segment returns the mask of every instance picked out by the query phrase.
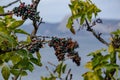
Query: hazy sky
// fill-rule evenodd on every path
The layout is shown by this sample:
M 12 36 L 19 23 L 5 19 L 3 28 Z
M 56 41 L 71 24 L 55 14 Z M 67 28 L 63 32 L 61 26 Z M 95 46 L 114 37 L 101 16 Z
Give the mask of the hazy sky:
M 51 22 L 60 22 L 65 16 L 70 14 L 70 10 L 68 6 L 68 5 L 70 2 L 70 0 L 41 0 L 41 2 L 39 4 L 38 11 L 40 11 L 40 15 L 41 15 L 44 21 Z M 102 18 L 113 19 L 120 19 L 120 0 L 93 0 L 94 4 L 95 2 L 96 4 L 102 11 L 99 15 L 98 17 Z M 8 2 L 9 0 L 2 0 L 1 2 L 0 0 L 0 5 L 7 4 L 4 2 Z M 26 1 L 28 3 L 30 3 L 31 0 L 22 0 L 23 2 Z M 15 0 L 10 0 L 12 1 L 13 1 Z
M 42 17 L 43 15 L 44 20 L 51 22 L 57 22 L 62 20 L 64 16 L 70 14 L 70 11 L 68 5 L 70 2 L 70 0 L 42 0 L 40 5 L 39 8 L 41 12 Z M 99 17 L 104 18 L 105 18 L 120 19 L 120 0 L 93 0 L 96 4 L 102 11 L 99 15 Z

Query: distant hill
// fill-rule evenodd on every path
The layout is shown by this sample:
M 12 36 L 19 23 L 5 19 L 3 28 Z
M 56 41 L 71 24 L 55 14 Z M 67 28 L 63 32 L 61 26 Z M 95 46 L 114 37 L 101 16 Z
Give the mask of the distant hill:
M 107 33 L 109 33 L 116 30 L 116 29 L 120 29 L 120 20 L 108 19 L 102 19 L 103 23 L 104 24 L 98 24 L 94 27 L 93 27 L 95 30 L 106 34 Z M 62 32 L 67 31 L 69 30 L 65 28 L 67 27 L 65 27 L 67 23 L 69 16 L 68 14 L 65 18 L 64 16 L 64 18 L 61 22 L 61 24 L 60 24 L 58 29 L 62 31 Z M 76 21 L 74 25 L 77 31 L 78 27 L 79 29 L 79 25 Z
M 55 36 L 63 36 L 67 35 L 68 36 L 72 36 L 73 35 L 66 27 L 67 21 L 69 16 L 67 16 L 59 23 L 48 23 L 46 22 L 45 24 L 41 24 L 40 26 L 37 34 L 40 35 Z M 120 29 L 120 20 L 105 19 L 101 19 L 103 20 L 103 24 L 98 24 L 94 27 L 93 28 L 98 32 L 102 32 L 103 34 L 107 34 L 117 29 Z M 76 29 L 77 34 L 75 35 L 79 34 L 77 35 L 89 35 L 89 33 L 83 30 L 82 30 L 78 32 L 77 29 L 79 28 L 79 24 L 76 23 L 74 24 Z M 31 25 L 29 24 L 25 24 L 27 25 L 23 25 L 21 28 L 29 32 L 30 34 L 33 28 L 32 23 Z

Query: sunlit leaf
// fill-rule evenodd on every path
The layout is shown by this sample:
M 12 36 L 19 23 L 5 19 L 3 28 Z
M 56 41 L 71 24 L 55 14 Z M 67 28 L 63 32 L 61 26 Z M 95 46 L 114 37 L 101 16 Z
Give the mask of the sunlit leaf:
M 0 13 L 4 13 L 4 8 L 0 6 Z
M 88 62 L 85 64 L 85 68 L 87 68 L 91 70 L 93 69 L 92 62 Z
M 23 20 L 18 20 L 20 21 L 15 21 L 11 23 L 11 25 L 7 26 L 12 30 L 13 30 L 21 26 L 24 22 Z
M 0 32 L 0 38 L 1 38 L 6 41 L 8 42 L 6 43 L 10 45 L 9 46 L 13 47 L 16 46 L 17 43 L 16 40 L 15 40 L 9 35 L 5 34 L 2 32 Z
M 17 33 L 28 35 L 31 35 L 25 31 L 21 29 L 15 29 L 14 32 Z
M 101 78 L 99 77 L 97 73 L 91 72 L 87 72 L 81 76 L 85 77 L 84 78 L 84 80 L 101 80 Z
M 27 36 L 27 40 L 26 40 L 29 44 L 31 41 L 31 40 L 30 36 Z
M 19 57 L 21 56 L 16 54 L 12 56 L 11 59 L 13 64 L 16 64 L 23 58 Z
M 60 79 L 61 75 L 61 74 L 63 62 L 62 62 L 57 66 L 55 71 L 58 73 L 58 76 Z
M 10 75 L 10 70 L 8 66 L 6 65 L 5 64 L 2 68 L 1 72 L 4 79 L 4 80 L 8 80 Z
M 68 20 L 68 21 L 67 25 L 66 25 L 68 29 L 70 29 L 74 26 L 72 26 L 73 24 L 73 20 L 71 16 Z
M 8 32 L 6 28 L 6 24 L 2 21 L 0 21 L 0 32 L 4 32 L 2 33 L 8 34 Z
M 113 53 L 115 51 L 113 46 L 114 45 L 110 44 L 108 50 L 109 53 Z

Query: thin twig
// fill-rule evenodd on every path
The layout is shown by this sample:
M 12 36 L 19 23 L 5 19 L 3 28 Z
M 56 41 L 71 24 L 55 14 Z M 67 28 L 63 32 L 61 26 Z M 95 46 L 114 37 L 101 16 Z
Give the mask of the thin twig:
M 47 70 L 51 75 L 53 73 L 49 70 L 48 66 L 45 66 Z
M 18 2 L 19 1 L 21 0 L 18 0 L 14 1 L 2 7 L 5 8 L 6 8 Z
M 88 22 L 87 19 L 85 19 L 87 27 L 87 31 L 93 32 L 92 33 L 99 41 L 107 46 L 109 46 L 109 43 L 107 42 L 100 36 L 102 34 L 97 34 L 91 27 Z
M 70 74 L 70 80 L 72 80 L 72 74 Z
M 56 65 L 48 61 L 48 64 L 53 65 L 51 66 L 58 67 Z
M 39 23 L 38 25 L 39 27 L 42 23 L 46 23 L 42 21 L 44 19 L 42 18 L 41 18 Z
M 69 69 L 68 74 L 67 72 L 66 79 L 64 80 L 68 80 L 68 78 L 71 72 L 71 69 Z

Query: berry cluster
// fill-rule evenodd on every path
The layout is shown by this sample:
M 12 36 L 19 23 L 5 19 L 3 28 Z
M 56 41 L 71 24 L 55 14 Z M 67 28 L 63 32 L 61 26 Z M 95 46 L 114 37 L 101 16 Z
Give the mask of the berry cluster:
M 58 60 L 61 61 L 65 59 L 65 53 L 67 53 L 67 57 L 73 60 L 73 62 L 74 62 L 79 66 L 80 65 L 80 61 L 81 59 L 78 54 L 78 53 L 74 51 L 75 49 L 79 47 L 78 43 L 75 41 L 76 42 L 72 41 L 72 39 L 71 38 L 67 39 L 63 38 L 52 37 L 52 39 L 49 43 L 49 46 L 54 48 L 55 52 L 55 56 L 56 55 Z
M 38 23 L 40 19 L 39 12 L 38 12 L 33 8 L 33 4 L 29 5 L 31 4 L 27 5 L 25 5 L 25 3 L 21 3 L 19 6 L 14 8 L 13 11 L 16 16 L 18 16 L 22 17 L 23 20 L 28 19 L 28 18 L 34 21 L 38 21 Z
M 78 52 L 74 52 L 69 54 L 66 56 L 71 57 L 72 61 L 76 63 L 78 67 L 80 65 L 80 61 L 81 59 L 78 54 Z
M 32 41 L 28 47 L 27 48 L 30 53 L 38 52 L 41 47 L 42 49 L 43 45 L 43 41 L 41 39 L 37 39 L 35 38 L 33 39 L 32 40 Z

